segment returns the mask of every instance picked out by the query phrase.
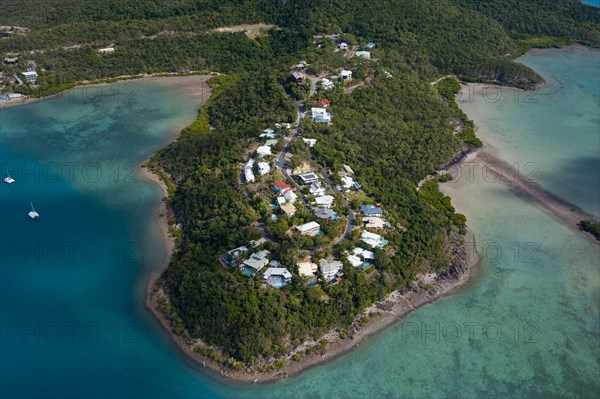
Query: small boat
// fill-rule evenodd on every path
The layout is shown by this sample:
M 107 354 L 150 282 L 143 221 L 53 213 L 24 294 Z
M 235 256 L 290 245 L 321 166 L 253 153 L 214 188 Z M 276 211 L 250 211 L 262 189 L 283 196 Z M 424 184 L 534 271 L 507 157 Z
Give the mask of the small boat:
M 36 212 L 31 201 L 30 200 L 31 208 L 32 209 L 28 214 L 28 215 L 31 219 L 35 219 L 39 218 L 40 215 Z
M 7 169 L 7 177 L 4 178 L 4 182 L 8 184 L 14 184 L 15 182 L 15 181 L 10 175 Z

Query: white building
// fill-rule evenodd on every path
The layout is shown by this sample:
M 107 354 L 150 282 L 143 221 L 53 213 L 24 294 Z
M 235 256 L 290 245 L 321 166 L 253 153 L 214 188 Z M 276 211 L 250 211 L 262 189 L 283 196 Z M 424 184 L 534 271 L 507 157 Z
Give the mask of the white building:
M 338 76 L 345 82 L 353 80 L 352 79 L 352 71 L 348 70 L 342 70 L 339 74 Z
M 343 50 L 347 50 L 349 48 L 349 44 L 345 42 L 341 42 L 338 46 L 339 49 Z
M 358 57 L 366 59 L 370 59 L 370 52 L 368 51 L 358 51 L 354 54 Z
M 319 267 L 322 275 L 326 278 L 332 278 L 339 274 L 343 270 L 343 266 L 342 262 L 338 261 L 328 261 L 322 258 L 319 262 Z
M 331 114 L 327 112 L 326 108 L 322 108 L 314 107 L 311 110 L 312 118 L 312 122 L 320 122 L 327 123 L 331 121 Z
M 26 71 L 21 73 L 26 81 L 32 83 L 36 83 L 36 81 L 38 77 L 38 75 L 36 71 Z
M 310 187 L 309 190 L 310 194 L 311 194 L 314 196 L 323 196 L 325 193 L 325 188 L 319 183 L 321 182 L 313 182 Z
M 257 151 L 256 151 L 257 153 L 261 158 L 267 156 L 272 155 L 271 151 L 271 147 L 264 145 L 266 146 L 262 146 L 258 147 Z
M 342 186 L 347 190 L 355 187 L 354 184 L 355 183 L 353 179 L 352 178 L 348 176 L 345 176 L 341 178 Z
M 284 268 L 274 267 L 269 267 L 265 272 L 263 276 L 265 283 L 276 288 L 282 287 L 291 283 L 292 278 L 292 274 L 288 270 Z
M 299 175 L 304 184 L 307 184 L 315 182 L 319 180 L 317 175 L 315 173 L 311 172 L 309 173 L 307 173 Z
M 360 256 L 362 259 L 367 260 L 374 260 L 375 256 L 373 252 L 364 249 L 359 247 L 357 247 L 353 250 L 353 254 L 356 256 Z
M 361 233 L 361 241 L 373 248 L 380 247 L 381 247 L 387 243 L 380 235 L 369 232 L 365 230 L 364 229 Z
M 385 220 L 379 217 L 363 217 L 363 222 L 367 222 L 366 227 L 369 228 L 378 229 L 382 229 L 385 225 Z
M 333 89 L 334 85 L 334 83 L 330 80 L 326 78 L 323 78 L 321 81 L 321 85 L 324 90 L 329 90 Z
M 360 267 L 363 263 L 362 259 L 355 255 L 349 255 L 347 259 L 352 266 L 356 268 Z
M 259 162 L 258 165 L 258 174 L 262 176 L 263 175 L 268 174 L 270 171 L 270 166 L 268 162 Z
M 308 262 L 298 262 L 297 264 L 298 268 L 298 272 L 301 277 L 313 277 L 315 274 L 317 270 L 317 265 L 314 263 L 310 262 L 306 261 Z
M 259 137 L 262 138 L 276 138 L 277 136 L 277 134 L 275 134 L 273 129 L 264 129 L 262 133 L 261 133 Z
M 265 142 L 265 146 L 269 146 L 270 147 L 276 145 L 278 142 L 278 140 L 274 139 L 270 139 Z
M 303 235 L 309 235 L 318 232 L 320 229 L 320 225 L 316 222 L 313 221 L 296 227 L 297 230 Z
M 302 138 L 303 142 L 307 144 L 310 148 L 315 147 L 313 146 L 317 143 L 317 139 L 314 139 Z
M 284 128 L 288 130 L 292 129 L 291 128 L 291 124 L 289 123 L 275 123 L 275 127 L 278 129 L 282 129 Z
M 296 193 L 293 191 L 288 191 L 284 196 L 287 202 L 287 203 L 291 204 L 295 203 L 298 197 Z
M 320 207 L 329 208 L 333 207 L 334 197 L 330 195 L 323 195 L 325 196 L 316 197 L 314 203 L 315 203 Z
M 115 51 L 114 48 L 110 47 L 108 47 L 106 48 L 98 49 L 98 52 L 104 54 L 109 53 L 113 53 Z
M 249 161 L 245 164 L 243 169 L 244 171 L 245 178 L 247 182 L 253 182 L 255 181 L 255 177 L 253 171 L 254 159 L 249 159 Z

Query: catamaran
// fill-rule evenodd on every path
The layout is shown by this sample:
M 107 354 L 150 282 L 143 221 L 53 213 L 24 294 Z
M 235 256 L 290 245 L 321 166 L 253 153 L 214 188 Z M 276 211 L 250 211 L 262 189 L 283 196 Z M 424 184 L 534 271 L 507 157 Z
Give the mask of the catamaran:
M 28 214 L 28 216 L 33 219 L 35 219 L 39 218 L 40 215 L 36 212 L 31 201 L 30 200 L 31 208 L 32 209 Z
M 14 184 L 15 182 L 15 181 L 10 175 L 8 171 L 9 170 L 6 170 L 7 174 L 7 177 L 4 178 L 4 182 L 8 184 Z

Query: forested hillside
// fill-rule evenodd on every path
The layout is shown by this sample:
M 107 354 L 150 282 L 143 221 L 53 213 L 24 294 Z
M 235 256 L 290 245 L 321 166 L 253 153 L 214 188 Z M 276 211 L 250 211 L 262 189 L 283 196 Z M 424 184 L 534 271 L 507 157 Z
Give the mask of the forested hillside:
M 548 36 L 577 41 L 596 46 L 600 43 L 599 12 L 592 7 L 582 5 L 576 0 L 560 0 L 558 6 L 551 0 L 486 1 L 438 0 L 433 2 L 414 0 L 381 1 L 376 5 L 360 1 L 328 1 L 256 0 L 250 1 L 178 0 L 102 1 L 87 0 L 65 2 L 57 0 L 27 1 L 6 0 L 0 3 L 0 24 L 23 26 L 31 30 L 25 34 L 5 34 L 0 43 L 0 53 L 20 56 L 22 66 L 33 60 L 43 72 L 40 81 L 44 90 L 78 81 L 132 74 L 197 70 L 216 70 L 222 72 L 239 72 L 252 70 L 259 66 L 288 62 L 286 55 L 300 55 L 311 42 L 313 34 L 343 32 L 378 42 L 383 48 L 397 50 L 397 57 L 387 61 L 407 63 L 427 79 L 448 73 L 453 73 L 472 79 L 498 80 L 505 83 L 525 85 L 540 78 L 529 69 L 512 61 L 504 56 L 517 48 L 511 37 L 519 39 Z M 212 29 L 236 24 L 261 22 L 277 25 L 262 37 L 251 39 L 242 33 L 214 33 Z M 115 54 L 101 55 L 94 50 L 114 44 Z M 11 73 L 19 71 L 19 67 L 2 65 L 2 70 Z

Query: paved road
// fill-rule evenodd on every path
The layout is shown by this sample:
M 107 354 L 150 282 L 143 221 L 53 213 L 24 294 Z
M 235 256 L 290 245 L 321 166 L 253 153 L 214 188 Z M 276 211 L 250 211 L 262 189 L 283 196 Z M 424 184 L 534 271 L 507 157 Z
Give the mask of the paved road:
M 305 197 L 302 193 L 301 188 L 292 177 L 288 174 L 286 156 L 290 150 L 291 143 L 297 140 L 300 136 L 300 129 L 304 114 L 303 115 L 302 109 L 303 105 L 302 102 L 298 102 L 298 112 L 295 131 L 292 130 L 293 135 L 286 145 L 283 148 L 277 157 L 275 163 L 277 167 L 281 170 L 285 178 L 293 184 L 297 188 L 299 193 L 301 193 L 301 197 L 303 201 L 305 209 L 308 209 L 308 203 Z
M 353 211 L 350 207 L 345 195 L 345 193 L 337 189 L 337 187 L 331 179 L 331 178 L 324 168 L 319 165 L 319 170 L 325 181 L 331 188 L 336 194 L 340 194 L 342 197 L 342 205 L 349 209 L 348 220 L 347 226 L 343 236 L 345 238 L 350 238 L 352 232 L 352 228 L 355 222 L 355 215 Z

